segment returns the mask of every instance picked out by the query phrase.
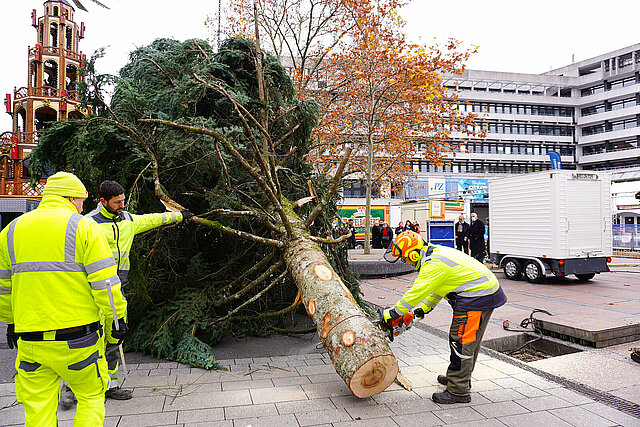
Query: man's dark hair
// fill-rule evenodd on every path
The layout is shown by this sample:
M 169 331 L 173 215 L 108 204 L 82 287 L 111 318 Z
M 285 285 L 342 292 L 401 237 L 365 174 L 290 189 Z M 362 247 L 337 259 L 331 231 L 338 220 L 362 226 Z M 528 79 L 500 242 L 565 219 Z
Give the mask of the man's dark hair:
M 114 181 L 106 180 L 101 183 L 99 189 L 99 193 L 100 197 L 108 201 L 113 197 L 117 196 L 125 192 L 124 188 L 118 183 Z

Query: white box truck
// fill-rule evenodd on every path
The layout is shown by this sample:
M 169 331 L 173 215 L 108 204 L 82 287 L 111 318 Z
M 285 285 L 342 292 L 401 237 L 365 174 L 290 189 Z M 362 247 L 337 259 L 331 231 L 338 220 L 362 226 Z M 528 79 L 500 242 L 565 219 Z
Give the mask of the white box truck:
M 598 273 L 609 271 L 607 263 L 612 259 L 611 178 L 609 174 L 595 171 L 550 170 L 550 171 L 492 179 L 489 183 L 489 247 L 491 260 L 503 269 L 508 279 L 517 280 L 523 277 L 532 283 L 542 281 L 548 273 L 560 277 L 574 275 L 580 280 L 589 280 Z

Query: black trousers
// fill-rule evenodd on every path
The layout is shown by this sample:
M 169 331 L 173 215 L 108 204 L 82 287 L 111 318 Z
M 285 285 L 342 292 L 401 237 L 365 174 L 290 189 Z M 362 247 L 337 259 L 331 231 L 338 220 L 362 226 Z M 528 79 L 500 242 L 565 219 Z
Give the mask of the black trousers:
M 456 238 L 456 249 L 461 251 L 467 254 L 469 253 L 468 246 L 468 241 L 463 238 L 462 239 Z

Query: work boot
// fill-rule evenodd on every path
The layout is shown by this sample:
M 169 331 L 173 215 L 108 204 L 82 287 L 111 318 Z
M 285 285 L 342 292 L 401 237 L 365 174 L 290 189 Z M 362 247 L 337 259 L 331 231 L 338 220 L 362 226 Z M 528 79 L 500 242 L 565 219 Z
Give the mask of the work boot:
M 72 391 L 68 387 L 64 387 L 61 391 L 59 405 L 63 410 L 67 410 L 71 409 L 75 405 L 77 401 Z
M 471 401 L 471 397 L 469 395 L 465 396 L 460 396 L 454 395 L 445 390 L 444 392 L 438 393 L 434 393 L 432 396 L 432 400 L 437 403 L 444 404 L 464 403 L 468 403 Z
M 116 400 L 128 400 L 132 398 L 132 390 L 126 389 L 122 389 L 119 387 L 113 387 L 105 392 L 105 397 L 108 398 Z
M 438 375 L 437 378 L 437 382 L 442 385 L 447 386 L 448 382 L 448 380 L 446 376 L 444 375 Z M 471 387 L 471 380 L 469 380 L 469 390 Z

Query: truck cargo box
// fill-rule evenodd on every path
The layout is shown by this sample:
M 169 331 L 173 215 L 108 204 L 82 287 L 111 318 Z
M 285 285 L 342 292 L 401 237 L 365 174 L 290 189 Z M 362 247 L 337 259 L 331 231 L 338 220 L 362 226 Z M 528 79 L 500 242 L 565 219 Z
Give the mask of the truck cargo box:
M 490 246 L 491 252 L 503 256 L 508 254 L 541 258 L 565 259 L 572 258 L 610 257 L 612 253 L 611 178 L 609 174 L 597 171 L 552 170 L 543 172 L 492 179 L 489 184 Z

